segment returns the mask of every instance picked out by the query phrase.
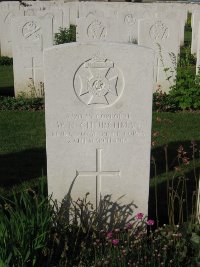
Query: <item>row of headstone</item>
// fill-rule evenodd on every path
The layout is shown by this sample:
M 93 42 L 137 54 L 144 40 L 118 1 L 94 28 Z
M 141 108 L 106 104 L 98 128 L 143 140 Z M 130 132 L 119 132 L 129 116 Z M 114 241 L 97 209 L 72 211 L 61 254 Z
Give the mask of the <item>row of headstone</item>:
M 176 72 L 176 65 L 181 43 L 180 35 L 181 37 L 181 30 L 179 21 L 166 19 L 161 19 L 161 15 L 152 16 L 148 16 L 141 12 L 136 10 L 132 11 L 129 9 L 122 8 L 124 9 L 117 12 L 113 12 L 113 16 L 108 16 L 102 12 L 97 14 L 89 10 L 87 12 L 84 17 L 77 20 L 77 41 L 81 42 L 100 41 L 130 43 L 134 43 L 152 48 L 156 51 L 155 67 L 154 71 L 155 75 L 155 81 L 154 92 L 157 88 L 159 84 L 163 90 L 167 92 L 174 83 Z M 109 12 L 107 8 L 105 12 Z
M 44 91 L 43 84 L 44 79 L 43 70 L 43 50 L 44 48 L 53 46 L 54 40 L 54 34 L 59 31 L 60 27 L 64 28 L 69 28 L 69 7 L 63 4 L 61 9 L 61 3 L 53 2 L 30 2 L 32 1 L 24 3 L 14 2 L 1 2 L 0 17 L 1 33 L 0 37 L 1 47 L 1 55 L 6 56 L 13 57 L 14 82 L 15 94 L 16 96 L 23 92 L 39 96 L 43 95 Z
M 60 27 L 64 27 L 69 28 L 69 7 L 63 4 L 61 9 L 61 4 L 57 3 L 54 4 L 50 2 L 34 2 L 30 1 L 23 4 L 16 2 L 1 2 L 0 9 L 0 37 L 1 55 L 11 57 L 13 56 L 12 51 L 11 28 L 11 21 L 14 17 L 23 16 L 30 16 L 47 17 L 53 19 L 53 27 L 52 25 L 53 34 L 57 32 Z
M 34 28 L 33 22 L 31 25 L 31 15 L 38 17 L 39 21 L 44 21 L 51 26 L 51 41 L 47 44 L 52 47 L 55 32 L 61 27 L 69 27 L 70 21 L 74 21 L 77 26 L 77 42 L 96 41 L 135 43 L 150 47 L 156 50 L 156 55 L 154 73 L 155 83 L 154 92 L 159 84 L 163 91 L 167 92 L 174 83 L 176 72 L 176 64 L 180 46 L 183 42 L 183 36 L 186 17 L 183 9 L 174 12 L 172 5 L 164 6 L 165 10 L 163 10 L 163 5 L 159 5 L 116 3 L 104 3 L 94 2 L 76 3 L 34 2 L 28 2 L 24 6 L 17 2 L 11 4 L 7 2 L 1 2 L 1 49 L 4 55 L 12 55 L 11 21 L 14 16 L 24 18 L 24 26 L 28 14 L 30 18 L 29 29 Z M 13 52 L 15 52 L 14 60 L 15 76 L 15 91 L 16 95 L 27 87 L 27 83 L 31 87 L 41 90 L 41 85 L 43 80 L 40 80 L 42 75 L 36 75 L 36 72 L 41 73 L 39 70 L 42 65 L 42 50 L 38 53 L 41 55 L 40 64 L 38 59 L 34 61 L 32 53 L 25 53 L 29 49 L 25 49 L 22 58 L 22 53 L 18 53 L 19 49 L 15 49 L 21 46 L 20 39 L 16 37 L 15 24 L 14 22 L 13 31 Z M 197 71 L 199 63 L 199 52 L 197 51 L 198 41 L 198 30 L 199 10 L 194 10 L 192 18 L 193 24 L 192 52 L 197 54 Z M 28 44 L 32 46 L 31 51 L 33 51 L 33 46 L 38 42 L 34 40 L 33 45 L 29 40 Z M 19 73 L 24 73 L 24 80 L 22 77 Z M 23 36 L 23 30 L 21 30 L 20 36 Z M 27 60 L 32 63 L 27 66 Z M 41 29 L 41 43 L 43 38 Z M 176 20 L 170 18 L 176 16 Z M 48 20 L 53 20 L 50 24 Z M 38 51 L 38 45 L 35 46 Z M 27 75 L 30 76 L 27 81 Z M 24 39 L 21 39 L 22 44 Z M 22 62 L 25 62 L 24 67 Z
M 135 43 L 155 49 L 156 53 L 156 57 L 154 67 L 154 77 L 155 79 L 154 92 L 159 84 L 163 91 L 168 91 L 170 87 L 174 82 L 177 57 L 179 52 L 179 48 L 183 41 L 184 26 L 186 18 L 185 11 L 181 10 L 174 11 L 170 5 L 165 11 L 162 6 L 150 5 L 144 5 L 121 3 L 101 3 L 97 2 L 71 3 L 64 4 L 59 2 L 57 5 L 49 2 L 37 2 L 33 5 L 31 1 L 28 6 L 22 6 L 17 2 L 11 8 L 9 4 L 0 8 L 3 15 L 3 21 L 8 23 L 2 27 L 4 33 L 1 38 L 2 50 L 11 52 L 11 38 L 13 42 L 14 69 L 15 85 L 15 95 L 26 89 L 28 84 L 29 89 L 34 88 L 39 94 L 42 89 L 42 54 L 43 48 L 48 47 L 53 45 L 54 34 L 58 31 L 59 27 L 69 27 L 70 20 L 74 20 L 77 27 L 77 42 L 100 41 L 130 43 Z M 12 39 L 10 36 L 10 20 L 13 20 Z M 176 20 L 171 19 L 176 15 Z M 8 37 L 3 40 L 3 35 Z M 20 47 L 25 47 L 21 52 Z M 18 19 L 12 19 L 15 15 Z M 41 35 L 46 31 L 45 36 Z M 50 30 L 44 30 L 45 27 Z M 35 15 L 35 19 L 31 16 Z M 47 38 L 47 33 L 50 34 Z
M 37 16 L 40 15 L 53 17 L 55 32 L 59 26 L 68 26 L 69 20 L 71 24 L 79 23 L 75 20 L 78 18 L 86 18 L 90 14 L 97 16 L 109 17 L 113 18 L 117 16 L 118 25 L 123 25 L 124 22 L 127 27 L 128 34 L 131 35 L 130 31 L 136 31 L 133 38 L 137 41 L 138 30 L 137 28 L 139 19 L 156 17 L 166 19 L 174 19 L 174 16 L 179 23 L 180 39 L 181 44 L 183 44 L 184 38 L 184 25 L 187 14 L 185 10 L 177 9 L 175 11 L 173 6 L 165 4 L 164 6 L 159 4 L 150 4 L 112 3 L 87 2 L 83 3 L 75 2 L 68 3 L 47 1 L 29 1 L 21 3 L 16 1 L 14 2 L 1 2 L 0 7 L 0 29 L 2 29 L 0 37 L 0 41 L 2 42 L 1 55 L 6 56 L 12 56 L 10 30 L 10 21 L 14 16 L 23 15 Z M 123 17 L 127 16 L 125 20 Z M 127 39 L 125 33 L 125 40 Z

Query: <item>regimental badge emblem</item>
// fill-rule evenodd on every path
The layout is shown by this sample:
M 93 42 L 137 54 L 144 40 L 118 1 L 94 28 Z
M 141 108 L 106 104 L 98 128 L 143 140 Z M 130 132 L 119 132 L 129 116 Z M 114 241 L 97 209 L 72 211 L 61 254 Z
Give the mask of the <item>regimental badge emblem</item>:
M 159 20 L 160 21 L 158 21 L 150 27 L 149 33 L 151 38 L 152 39 L 157 42 L 160 42 L 168 38 L 169 36 L 169 30 L 166 25 Z
M 35 21 L 30 21 L 26 23 L 25 24 L 22 29 L 22 34 L 26 40 L 33 41 L 37 41 L 41 39 L 42 31 L 40 25 Z
M 77 96 L 83 103 L 89 106 L 94 105 L 92 106 L 99 107 L 106 107 L 111 105 L 117 102 L 121 96 L 123 92 L 124 86 L 124 78 L 121 70 L 116 66 L 115 66 L 114 62 L 110 60 L 103 57 L 98 56 L 94 56 L 93 58 L 86 61 L 78 68 L 75 74 L 74 79 L 74 89 Z
M 124 21 L 125 23 L 129 25 L 133 25 L 136 24 L 136 19 L 134 15 L 135 14 L 129 14 L 125 16 Z
M 97 40 L 105 40 L 107 35 L 107 29 L 105 25 L 100 21 L 97 19 L 96 19 L 88 26 L 87 30 L 87 34 L 90 39 Z

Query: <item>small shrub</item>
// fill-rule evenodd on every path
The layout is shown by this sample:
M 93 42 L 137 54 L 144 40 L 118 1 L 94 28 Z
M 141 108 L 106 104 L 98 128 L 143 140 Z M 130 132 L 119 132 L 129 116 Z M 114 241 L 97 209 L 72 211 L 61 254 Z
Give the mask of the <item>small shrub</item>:
M 191 27 L 192 13 L 188 12 L 187 16 L 187 20 L 185 26 L 187 28 L 191 28 Z
M 45 266 L 40 264 L 40 259 L 47 240 L 47 234 L 50 227 L 52 208 L 49 203 L 49 201 L 45 194 L 45 184 L 43 179 L 41 179 L 38 193 L 30 188 L 23 188 L 20 193 L 13 192 L 12 198 L 8 199 L 0 195 L 0 201 L 1 205 L 0 210 L 0 263 L 4 266 L 26 267 L 41 266 Z
M 10 58 L 6 56 L 2 56 L 4 57 L 0 57 L 0 65 L 4 66 L 7 65 L 13 65 L 13 58 Z
M 200 108 L 200 74 L 196 75 L 195 62 L 196 61 L 194 57 L 190 53 L 190 47 L 184 48 L 179 57 L 177 68 L 177 72 L 175 84 L 171 87 L 171 91 L 170 89 L 169 95 L 174 101 L 178 103 L 178 105 L 182 110 L 189 109 L 195 110 Z
M 0 110 L 21 110 L 19 111 L 26 110 L 32 111 L 43 110 L 44 108 L 44 99 L 42 98 L 27 98 L 22 96 L 16 97 L 18 98 L 10 97 L 6 97 L 0 96 Z
M 178 103 L 178 101 L 177 101 L 168 94 L 164 92 L 162 92 L 160 85 L 157 90 L 153 95 L 153 111 L 162 112 L 174 112 L 180 110 Z
M 134 214 L 132 210 L 132 206 L 124 206 L 120 213 L 118 203 L 115 207 L 113 213 L 111 198 L 107 195 L 102 204 L 96 210 L 87 198 L 87 193 L 85 198 L 74 201 L 69 197 L 64 200 L 61 207 L 47 197 L 46 181 L 43 178 L 39 180 L 38 187 L 33 189 L 24 185 L 20 187 L 20 191 L 13 191 L 13 194 L 5 197 L 0 194 L 0 266 L 31 267 L 35 266 L 48 267 L 53 266 L 57 267 L 94 266 L 127 267 L 125 266 L 162 266 L 167 267 L 171 266 L 176 267 L 184 266 L 191 267 L 198 266 L 199 262 L 200 226 L 189 222 L 180 226 L 164 226 L 156 229 L 153 220 L 147 218 L 141 213 Z M 110 216 L 112 224 L 109 225 L 108 215 Z M 125 217 L 127 222 L 122 223 Z M 50 202 L 53 206 L 49 206 Z
M 59 32 L 55 34 L 54 42 L 56 46 L 57 45 L 66 43 L 75 42 L 76 40 L 76 26 L 71 24 L 69 29 L 65 28 L 61 28 L 60 26 L 59 31 Z

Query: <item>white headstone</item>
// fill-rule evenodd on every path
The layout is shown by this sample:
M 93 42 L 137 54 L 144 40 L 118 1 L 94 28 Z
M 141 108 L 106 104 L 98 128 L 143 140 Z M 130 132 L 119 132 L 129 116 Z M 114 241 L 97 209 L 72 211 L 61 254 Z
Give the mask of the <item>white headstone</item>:
M 53 7 L 46 9 L 42 11 L 38 11 L 36 16 L 49 18 L 53 20 L 53 35 L 58 32 L 59 32 L 59 28 L 65 28 L 63 27 L 69 28 L 69 16 L 68 18 L 68 22 L 64 24 L 64 15 L 63 10 L 59 7 Z
M 92 14 L 91 14 L 86 17 L 88 18 L 83 18 L 77 19 L 76 35 L 76 39 L 78 42 L 99 41 L 112 41 L 110 42 L 118 41 L 118 29 L 115 23 L 116 22 L 117 24 L 117 21 L 112 18 L 113 19 L 100 16 L 96 16 Z
M 196 64 L 196 74 L 200 74 L 199 67 L 200 69 L 200 22 L 198 23 L 199 27 L 198 25 L 198 31 L 197 46 L 197 50 L 196 55 L 197 59 Z
M 12 49 L 11 30 L 11 21 L 13 17 L 18 16 L 23 16 L 24 13 L 23 12 L 19 7 L 19 3 L 10 3 L 10 4 L 6 2 L 7 3 L 2 3 L 0 13 L 0 18 L 1 38 L 1 56 L 5 56 L 12 57 Z
M 191 51 L 192 54 L 197 54 L 197 50 L 198 38 L 198 30 L 200 19 L 200 10 L 195 10 L 193 14 L 193 20 L 192 35 Z
M 69 18 L 70 24 L 75 25 L 76 25 L 76 21 L 79 16 L 79 2 L 67 2 L 69 3 L 64 3 L 62 6 L 62 7 L 64 11 L 64 13 L 68 15 L 69 13 Z
M 106 195 L 112 195 L 112 200 L 115 201 L 122 196 L 121 203 L 127 204 L 133 201 L 138 205 L 138 210 L 147 214 L 148 206 L 149 179 L 151 132 L 152 102 L 153 74 L 153 63 L 154 55 L 153 50 L 135 45 L 112 43 L 72 43 L 53 47 L 44 51 L 45 83 L 45 103 L 48 178 L 48 188 L 49 194 L 53 193 L 53 199 L 60 201 L 69 193 L 74 200 L 84 197 L 86 193 L 90 193 L 89 199 L 95 204 Z
M 43 68 L 43 49 L 49 47 L 53 45 L 52 40 L 52 19 L 48 18 L 41 18 L 29 16 L 22 17 L 17 17 L 12 20 L 12 33 L 13 55 L 14 82 L 15 93 L 16 97 L 19 93 L 24 92 L 28 95 L 31 93 L 36 95 L 41 96 L 43 88 L 42 84 L 44 79 Z
M 137 9 L 132 6 L 128 5 L 118 10 L 117 19 L 117 23 L 115 23 L 117 28 L 119 32 L 118 37 L 119 35 L 119 42 L 133 43 L 137 43 L 138 41 L 138 23 L 139 19 L 143 18 L 144 13 L 142 10 L 138 10 L 138 7 Z
M 138 44 L 146 46 L 154 49 L 156 53 L 156 57 L 154 65 L 155 83 L 154 89 L 155 91 L 160 84 L 162 91 L 168 92 L 170 88 L 174 83 L 176 75 L 176 65 L 178 56 L 180 49 L 179 29 L 177 21 L 161 19 L 145 19 L 139 21 L 139 35 Z
M 183 9 L 181 9 L 179 5 L 177 8 L 176 4 L 170 3 L 154 3 L 154 5 L 156 8 L 155 12 L 156 14 L 156 18 L 161 19 L 165 19 L 174 21 L 175 20 L 178 22 L 179 26 L 179 31 L 180 45 L 184 45 L 184 35 L 185 23 L 187 19 L 187 11 Z

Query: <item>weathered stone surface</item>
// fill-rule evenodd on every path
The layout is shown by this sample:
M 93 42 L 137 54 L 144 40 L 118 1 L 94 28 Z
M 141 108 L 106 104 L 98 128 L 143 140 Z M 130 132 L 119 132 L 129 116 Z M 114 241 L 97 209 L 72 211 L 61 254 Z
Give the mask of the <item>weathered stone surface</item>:
M 98 204 L 100 199 L 109 194 L 114 202 L 121 197 L 120 203 L 127 204 L 133 201 L 138 205 L 138 210 L 146 214 L 148 209 L 149 176 L 151 131 L 153 72 L 153 64 L 154 54 L 151 49 L 129 44 L 106 43 L 75 43 L 62 45 L 44 50 L 45 86 L 45 104 L 48 177 L 48 186 L 49 194 L 53 193 L 53 198 L 61 201 L 69 193 L 74 200 L 84 197 L 86 193 L 90 193 L 89 198 L 93 204 Z

